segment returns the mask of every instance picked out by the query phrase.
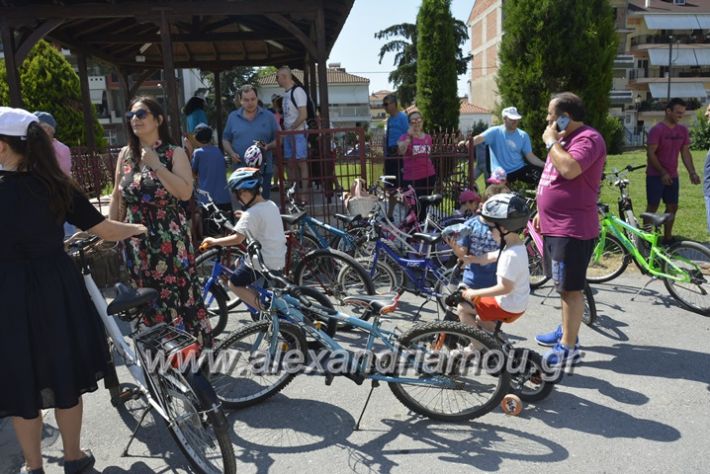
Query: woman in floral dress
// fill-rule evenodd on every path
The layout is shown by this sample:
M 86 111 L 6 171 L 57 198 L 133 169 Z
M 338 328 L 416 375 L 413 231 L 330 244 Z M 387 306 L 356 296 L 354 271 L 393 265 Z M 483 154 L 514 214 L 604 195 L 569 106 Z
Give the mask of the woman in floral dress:
M 188 158 L 183 149 L 171 144 L 166 118 L 159 104 L 152 98 L 140 97 L 133 100 L 126 116 L 129 126 L 129 144 L 119 152 L 116 174 L 116 182 L 109 211 L 112 218 L 143 224 L 149 229 L 145 238 L 132 238 L 126 241 L 126 263 L 136 286 L 155 288 L 161 293 L 151 318 L 156 322 L 169 321 L 203 338 L 203 343 L 212 343 L 209 339 L 210 328 L 207 313 L 202 303 L 201 292 L 194 266 L 194 254 L 186 216 L 180 202 L 191 198 L 193 189 L 192 174 Z M 121 215 L 125 208 L 125 218 Z

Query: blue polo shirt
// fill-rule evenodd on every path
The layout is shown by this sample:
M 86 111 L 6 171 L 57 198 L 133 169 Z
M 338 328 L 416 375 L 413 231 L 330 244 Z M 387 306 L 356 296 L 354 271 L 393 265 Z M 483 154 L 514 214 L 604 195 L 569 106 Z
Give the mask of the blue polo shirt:
M 260 140 L 265 143 L 269 143 L 275 139 L 275 134 L 279 127 L 274 115 L 270 112 L 262 107 L 258 107 L 257 112 L 253 120 L 249 120 L 245 117 L 243 107 L 229 114 L 223 134 L 223 139 L 229 141 L 234 151 L 243 157 L 246 149 L 254 143 L 254 140 Z M 263 153 L 264 160 L 263 171 L 266 175 L 273 173 L 273 162 L 271 150 Z
M 532 152 L 531 142 L 527 133 L 522 130 L 518 129 L 512 132 L 508 132 L 503 124 L 499 126 L 492 127 L 483 132 L 484 143 L 489 146 L 491 154 L 491 164 L 490 171 L 492 172 L 498 167 L 502 168 L 509 174 L 524 167 L 526 163 L 524 158 L 528 153 Z
M 193 172 L 198 173 L 198 188 L 208 192 L 216 204 L 225 204 L 231 202 L 230 194 L 227 188 L 226 173 L 226 164 L 224 156 L 219 148 L 213 145 L 205 145 L 193 151 L 192 164 Z M 206 203 L 207 199 L 200 194 L 199 198 L 201 202 Z
M 389 116 L 387 120 L 387 147 L 397 146 L 397 140 L 408 131 L 409 125 L 407 115 L 401 111 L 394 116 Z

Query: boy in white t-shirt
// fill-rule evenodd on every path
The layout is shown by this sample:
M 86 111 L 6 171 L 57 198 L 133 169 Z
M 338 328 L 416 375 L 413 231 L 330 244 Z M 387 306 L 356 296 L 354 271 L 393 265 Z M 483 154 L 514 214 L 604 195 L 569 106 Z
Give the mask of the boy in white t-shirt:
M 462 259 L 465 264 L 487 264 L 497 262 L 496 276 L 497 280 L 496 285 L 486 288 L 463 290 L 461 294 L 465 300 L 470 301 L 475 310 L 467 305 L 459 305 L 459 316 L 462 322 L 471 325 L 476 324 L 489 331 L 495 330 L 495 321 L 513 322 L 523 314 L 527 308 L 529 293 L 529 272 L 527 252 L 518 232 L 527 224 L 530 213 L 524 199 L 515 194 L 507 193 L 493 196 L 484 203 L 481 215 L 484 221 L 491 229 L 494 239 L 501 244 L 501 250 L 489 252 L 479 256 L 466 255 Z M 449 245 L 454 245 L 453 240 Z
M 243 210 L 237 212 L 238 221 L 235 226 L 235 235 L 219 238 L 204 238 L 201 247 L 238 245 L 245 241 L 248 235 L 253 239 L 261 243 L 264 262 L 269 270 L 276 271 L 281 271 L 285 267 L 286 244 L 285 234 L 279 209 L 273 201 L 265 199 L 261 196 L 262 177 L 258 168 L 252 168 L 242 167 L 232 173 L 228 181 L 228 186 L 234 193 L 243 206 Z M 242 258 L 237 268 L 231 276 L 229 284 L 231 289 L 240 299 L 253 308 L 259 308 L 257 293 L 247 287 L 261 277 L 258 266 L 258 262 L 252 262 L 247 258 Z

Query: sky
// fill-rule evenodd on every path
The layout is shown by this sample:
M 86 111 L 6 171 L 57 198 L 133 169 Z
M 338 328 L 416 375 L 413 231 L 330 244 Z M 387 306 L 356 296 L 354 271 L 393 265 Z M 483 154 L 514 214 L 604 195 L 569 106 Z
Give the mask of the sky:
M 394 54 L 390 53 L 383 58 L 382 64 L 378 63 L 379 49 L 388 41 L 374 39 L 374 33 L 395 24 L 404 23 L 415 23 L 421 0 L 355 0 L 349 16 L 331 52 L 328 63 L 338 62 L 350 73 L 370 79 L 370 92 L 386 89 L 392 90 L 393 86 L 386 80 L 393 67 Z M 474 0 L 453 0 L 451 8 L 453 17 L 466 22 L 473 6 Z M 459 76 L 458 85 L 459 97 L 468 93 L 467 82 L 471 69 L 466 74 Z M 464 53 L 470 50 L 470 40 L 463 48 Z

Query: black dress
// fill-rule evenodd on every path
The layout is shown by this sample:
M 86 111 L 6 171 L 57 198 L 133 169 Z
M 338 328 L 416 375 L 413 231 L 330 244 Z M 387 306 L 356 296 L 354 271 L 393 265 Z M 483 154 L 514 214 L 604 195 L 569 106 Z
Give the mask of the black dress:
M 42 408 L 71 408 L 77 404 L 80 394 L 97 390 L 97 381 L 104 377 L 107 365 L 108 351 L 103 325 L 84 285 L 83 278 L 63 248 L 63 225 L 50 212 L 48 191 L 37 178 L 28 173 L 0 171 L 0 284 L 0 417 L 17 416 L 29 419 L 36 417 Z M 76 192 L 72 211 L 66 216 L 66 220 L 82 229 L 89 229 L 105 219 L 80 192 Z

